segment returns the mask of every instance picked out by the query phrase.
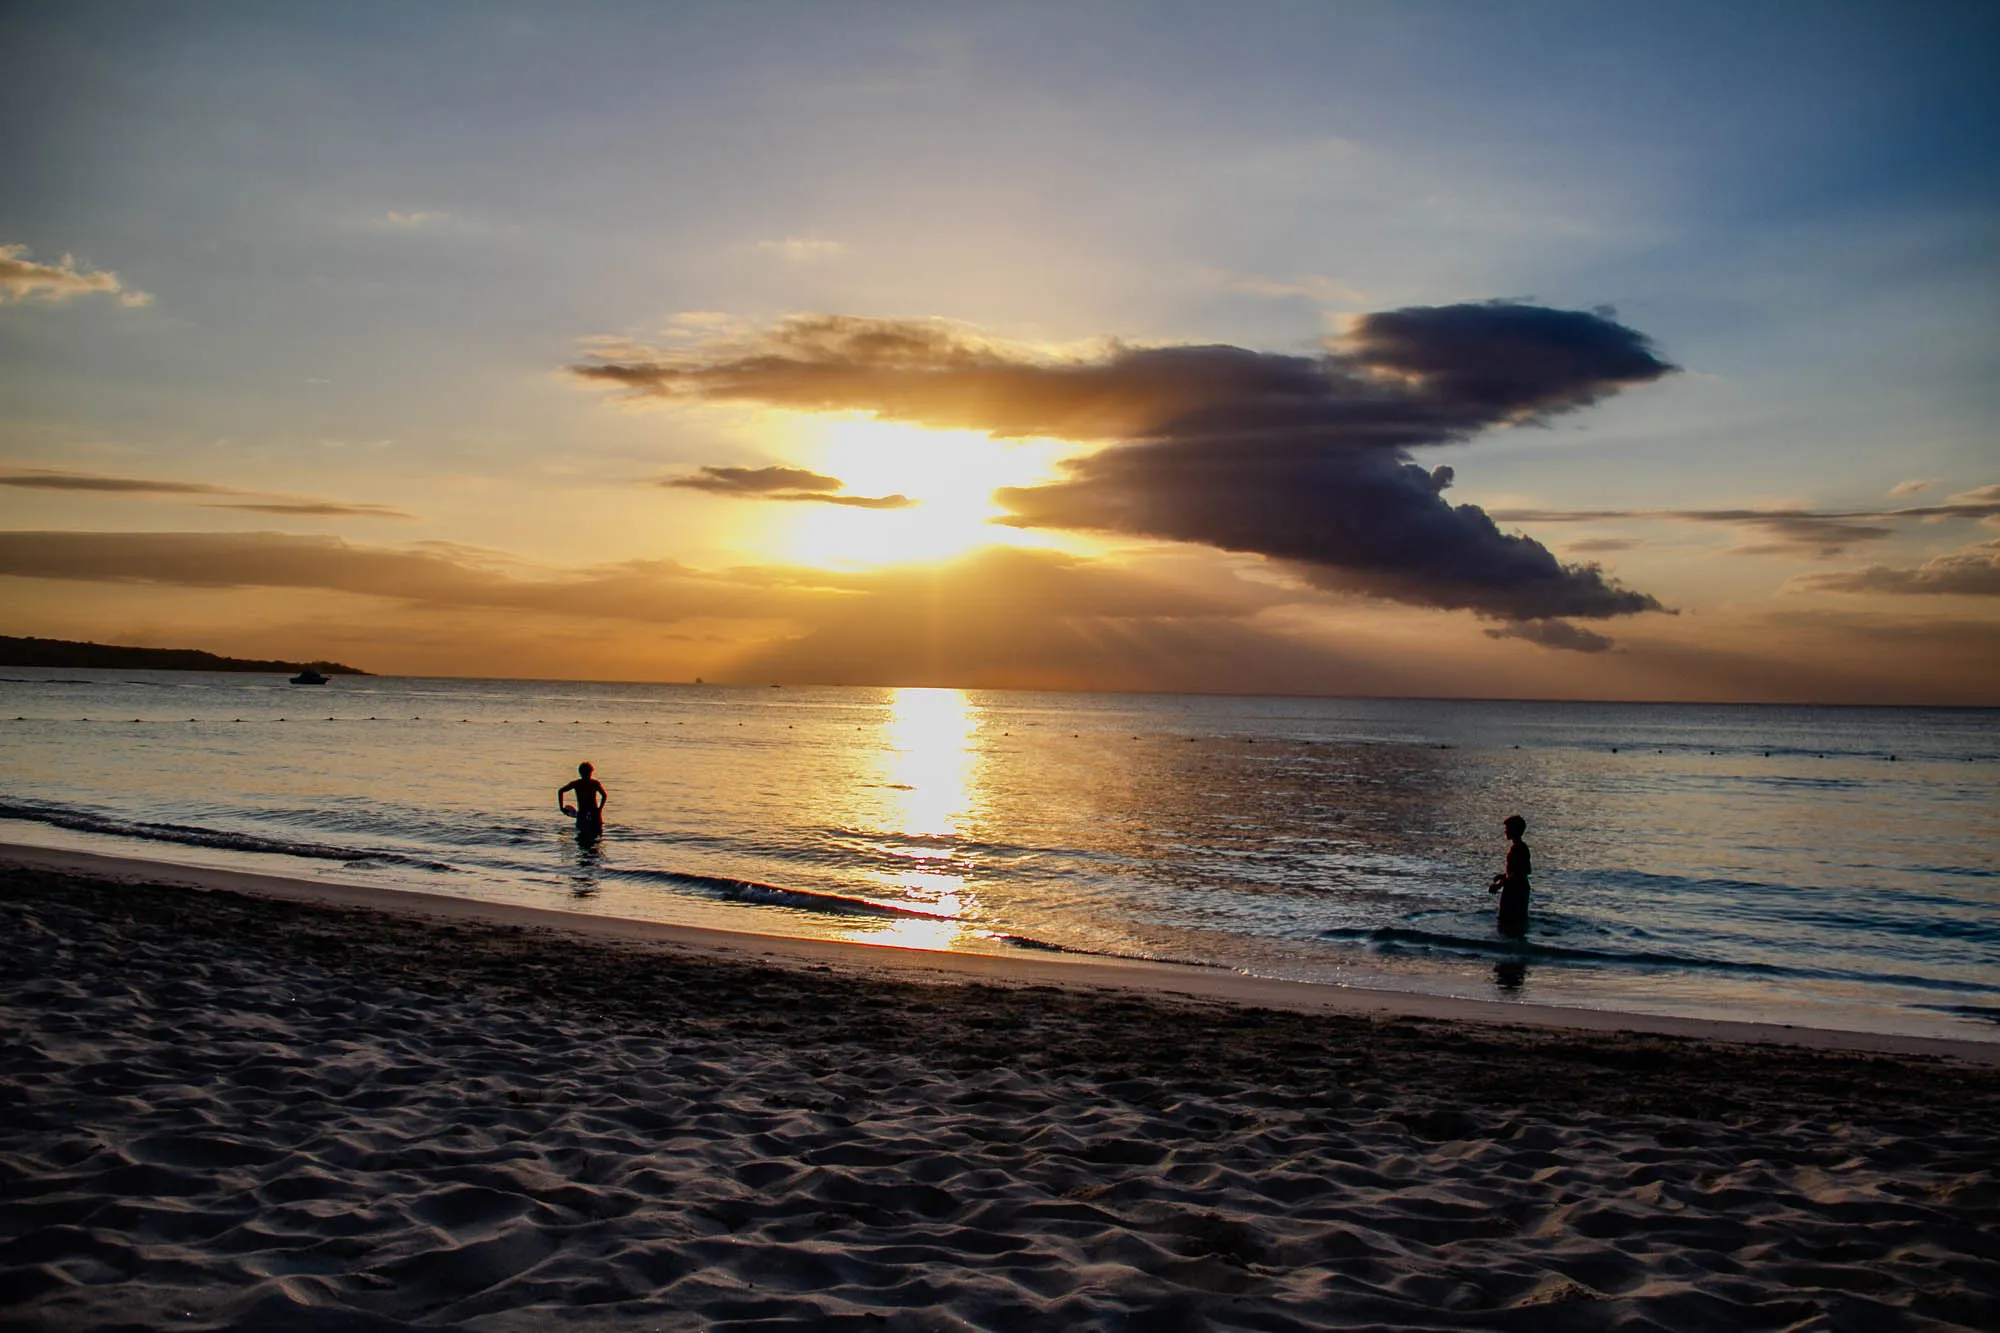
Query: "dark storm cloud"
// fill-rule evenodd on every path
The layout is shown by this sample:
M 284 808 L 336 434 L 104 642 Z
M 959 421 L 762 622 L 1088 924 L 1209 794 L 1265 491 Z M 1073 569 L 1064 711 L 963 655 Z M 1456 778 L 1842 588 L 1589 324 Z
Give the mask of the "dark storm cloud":
M 218 484 L 129 477 L 41 468 L 24 468 L 0 474 L 0 486 L 22 489 L 62 491 L 108 495 L 163 498 L 232 497 L 227 499 L 195 500 L 201 507 L 245 510 L 264 513 L 331 517 L 412 518 L 407 512 L 383 505 L 273 495 Z
M 580 377 L 646 398 L 747 401 L 800 410 L 859 410 L 929 426 L 1108 443 L 1051 484 L 999 492 L 1016 525 L 1102 531 L 1208 545 L 1292 562 L 1317 585 L 1510 620 L 1616 616 L 1663 608 L 1650 596 L 1618 586 L 1595 565 L 1565 565 L 1531 537 L 1502 533 L 1478 506 L 1444 501 L 1451 469 L 1423 470 L 1407 461 L 1413 447 L 1461 442 L 1492 427 L 1542 420 L 1671 372 L 1642 335 L 1600 314 L 1498 302 L 1397 310 L 1363 317 L 1321 356 L 1279 355 L 1226 346 L 1112 347 L 1092 357 L 1046 358 L 942 324 L 821 316 L 791 320 L 752 342 L 691 353 L 611 357 L 573 368 Z
M 1532 538 L 1502 532 L 1478 506 L 1445 503 L 1436 476 L 1385 451 L 1254 460 L 1205 448 L 1158 445 L 1115 446 L 1069 465 L 1070 478 L 1048 486 L 1002 490 L 998 497 L 1021 526 L 1097 529 L 1188 541 L 1285 560 L 1315 586 L 1357 592 L 1412 604 L 1474 611 L 1497 619 L 1599 618 L 1662 609 L 1651 596 L 1619 587 L 1594 564 L 1566 565 Z
M 1560 620 L 1531 620 L 1518 622 L 1484 631 L 1487 636 L 1496 639 L 1518 639 L 1555 649 L 1587 653 L 1603 652 L 1614 646 L 1611 639 Z
M 660 482 L 663 487 L 694 490 L 747 499 L 822 503 L 848 507 L 886 510 L 912 507 L 916 502 L 901 494 L 875 497 L 841 495 L 845 485 L 839 479 L 798 468 L 771 466 L 757 469 L 722 466 L 703 466 L 697 473 Z

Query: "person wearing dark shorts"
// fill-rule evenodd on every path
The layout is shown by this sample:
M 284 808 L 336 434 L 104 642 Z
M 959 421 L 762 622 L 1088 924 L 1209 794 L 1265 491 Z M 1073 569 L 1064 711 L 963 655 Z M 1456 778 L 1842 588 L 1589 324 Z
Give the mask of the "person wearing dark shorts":
M 592 842 L 601 837 L 603 830 L 603 810 L 608 798 L 607 789 L 593 777 L 593 766 L 586 761 L 578 765 L 579 777 L 558 789 L 558 803 L 562 813 L 575 818 L 578 842 Z M 576 798 L 576 807 L 571 807 L 563 797 L 573 792 Z
M 1525 831 L 1525 821 L 1520 815 L 1512 815 L 1503 822 L 1503 829 L 1508 839 L 1505 869 L 1494 876 L 1489 886 L 1489 893 L 1499 893 L 1498 930 L 1503 936 L 1520 937 L 1526 934 L 1532 865 L 1530 850 L 1522 838 Z

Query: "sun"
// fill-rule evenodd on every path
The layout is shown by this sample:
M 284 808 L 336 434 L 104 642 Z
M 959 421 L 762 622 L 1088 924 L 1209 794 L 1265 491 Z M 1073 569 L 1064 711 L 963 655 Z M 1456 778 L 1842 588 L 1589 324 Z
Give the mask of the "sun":
M 1058 537 L 991 522 L 1005 512 L 991 498 L 997 488 L 1039 484 L 1055 477 L 1057 461 L 1076 446 L 1052 440 L 1002 441 L 973 430 L 936 430 L 858 415 L 795 417 L 783 424 L 784 439 L 774 442 L 774 452 L 813 471 L 840 479 L 845 497 L 905 496 L 914 503 L 899 509 L 856 508 L 820 503 L 759 505 L 765 526 L 758 543 L 783 560 L 824 567 L 870 566 L 945 559 L 985 544 L 1060 545 Z

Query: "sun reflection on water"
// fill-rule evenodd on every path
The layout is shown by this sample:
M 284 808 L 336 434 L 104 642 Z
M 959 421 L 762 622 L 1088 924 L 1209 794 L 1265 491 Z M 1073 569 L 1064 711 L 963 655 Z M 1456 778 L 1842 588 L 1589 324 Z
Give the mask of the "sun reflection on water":
M 974 934 L 966 920 L 976 902 L 964 879 L 964 862 L 949 840 L 964 832 L 978 789 L 981 759 L 976 743 L 982 720 L 979 707 L 961 690 L 932 688 L 902 688 L 894 691 L 884 715 L 882 787 L 891 798 L 880 811 L 880 825 L 869 832 L 884 840 L 880 849 L 905 863 L 893 874 L 903 902 L 938 919 L 905 918 L 886 923 L 872 923 L 864 935 L 870 942 L 925 949 L 948 949 Z

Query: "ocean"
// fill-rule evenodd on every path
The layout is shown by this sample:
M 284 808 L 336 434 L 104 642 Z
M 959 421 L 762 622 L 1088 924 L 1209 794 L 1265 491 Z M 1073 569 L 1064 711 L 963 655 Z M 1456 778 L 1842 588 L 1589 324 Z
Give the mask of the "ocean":
M 421 890 L 587 913 L 921 948 L 1150 958 L 1314 982 L 1583 1007 L 2000 1041 L 2000 711 L 1062 694 L 881 688 L 772 688 L 340 677 L 316 688 L 256 674 L 0 670 L 0 840 Z M 1537 869 L 1527 938 L 1499 937 L 1486 884 L 1504 857 L 1501 819 L 1522 814 Z M 610 792 L 605 837 L 581 848 L 554 795 L 587 759 Z

